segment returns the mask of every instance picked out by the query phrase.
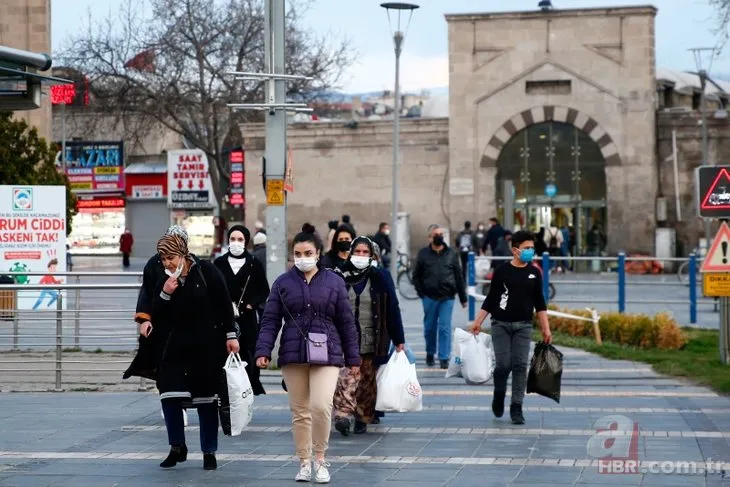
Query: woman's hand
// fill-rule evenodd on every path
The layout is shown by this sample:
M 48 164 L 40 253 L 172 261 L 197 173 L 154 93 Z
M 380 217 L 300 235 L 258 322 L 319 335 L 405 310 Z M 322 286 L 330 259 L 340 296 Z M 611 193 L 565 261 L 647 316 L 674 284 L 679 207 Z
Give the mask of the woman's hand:
M 267 357 L 258 357 L 256 361 L 256 364 L 258 368 L 264 369 L 268 368 L 270 361 Z
M 251 310 L 253 309 L 252 305 L 248 304 L 246 307 L 246 309 Z
M 140 326 L 139 330 L 140 334 L 146 338 L 150 335 L 153 329 L 150 321 L 144 321 Z
M 226 344 L 227 350 L 229 354 L 232 353 L 237 354 L 240 350 L 240 345 L 238 340 L 234 338 L 226 340 Z
M 354 366 L 350 367 L 350 374 L 355 377 L 359 376 L 360 374 L 360 367 L 358 366 Z
M 163 291 L 168 295 L 172 295 L 178 287 L 179 283 L 177 277 L 172 277 L 171 275 L 166 281 L 163 287 Z
M 398 344 L 400 345 L 396 345 L 396 348 L 395 346 L 397 352 L 403 352 L 405 349 L 405 344 Z

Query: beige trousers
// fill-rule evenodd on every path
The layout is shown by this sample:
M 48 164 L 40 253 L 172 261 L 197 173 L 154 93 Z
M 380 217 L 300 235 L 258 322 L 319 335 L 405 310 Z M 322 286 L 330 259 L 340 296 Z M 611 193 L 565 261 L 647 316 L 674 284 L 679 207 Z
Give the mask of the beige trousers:
M 282 375 L 286 384 L 290 408 L 292 415 L 293 435 L 297 457 L 303 462 L 311 460 L 312 452 L 324 454 L 328 447 L 331 428 L 331 419 L 333 399 L 339 376 L 339 367 L 302 364 L 290 364 L 282 367 Z

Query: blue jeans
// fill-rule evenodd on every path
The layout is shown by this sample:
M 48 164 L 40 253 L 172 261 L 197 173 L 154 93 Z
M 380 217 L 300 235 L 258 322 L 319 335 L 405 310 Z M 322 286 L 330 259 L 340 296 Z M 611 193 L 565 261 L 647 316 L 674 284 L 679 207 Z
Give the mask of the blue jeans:
M 425 338 L 427 355 L 435 355 L 437 350 L 437 341 L 438 343 L 438 356 L 439 360 L 449 360 L 451 351 L 452 329 L 452 316 L 454 304 L 454 299 L 442 300 L 436 300 L 426 297 L 422 299 L 424 311 L 424 334 Z
M 200 439 L 201 451 L 204 453 L 216 453 L 218 445 L 218 408 L 217 403 L 198 405 L 197 407 L 200 427 Z M 166 399 L 161 401 L 170 446 L 177 446 L 185 444 L 184 424 L 182 402 L 177 399 Z
M 50 307 L 58 300 L 58 291 L 50 290 L 42 290 L 38 299 L 32 309 L 35 310 L 41 305 L 43 301 L 48 295 L 51 299 L 46 307 Z

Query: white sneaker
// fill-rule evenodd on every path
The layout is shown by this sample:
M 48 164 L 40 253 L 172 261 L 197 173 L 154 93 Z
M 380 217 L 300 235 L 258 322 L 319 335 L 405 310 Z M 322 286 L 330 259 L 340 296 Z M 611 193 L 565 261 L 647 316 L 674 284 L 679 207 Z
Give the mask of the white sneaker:
M 315 483 L 324 484 L 330 482 L 331 477 L 328 468 L 330 464 L 324 461 L 315 461 Z
M 295 478 L 295 481 L 300 482 L 310 482 L 312 474 L 312 467 L 310 462 L 301 464 L 300 469 L 298 473 Z
M 183 409 L 183 413 L 184 427 L 187 427 L 189 423 L 188 422 L 188 416 L 186 410 L 187 409 Z M 164 418 L 165 419 L 163 410 L 161 408 L 161 415 L 164 422 Z

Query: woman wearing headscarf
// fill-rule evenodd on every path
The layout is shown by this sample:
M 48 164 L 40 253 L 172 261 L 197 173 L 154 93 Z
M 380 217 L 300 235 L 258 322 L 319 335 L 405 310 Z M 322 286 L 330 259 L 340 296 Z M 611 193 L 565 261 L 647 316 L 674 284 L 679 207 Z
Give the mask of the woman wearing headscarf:
M 260 379 L 260 370 L 254 363 L 256 342 L 258 335 L 258 324 L 257 309 L 267 300 L 270 290 L 263 264 L 246 249 L 250 241 L 250 231 L 243 225 L 234 225 L 228 231 L 228 252 L 215 260 L 214 264 L 221 272 L 225 280 L 232 303 L 233 312 L 240 329 L 240 341 L 243 351 L 242 355 L 247 363 L 246 369 L 255 395 L 266 394 Z
M 164 235 L 157 244 L 157 250 L 168 277 L 159 283 L 153 296 L 152 322 L 154 326 L 148 333 L 159 333 L 167 337 L 157 376 L 157 387 L 159 391 L 171 450 L 167 458 L 159 465 L 163 468 L 170 468 L 186 460 L 188 450 L 185 440 L 182 410 L 184 406 L 197 408 L 200 422 L 200 438 L 204 469 L 213 470 L 217 468 L 215 453 L 217 449 L 219 391 L 223 382 L 223 367 L 229 353 L 238 353 L 239 349 L 230 297 L 223 276 L 211 262 L 199 259 L 188 252 L 186 241 L 178 235 Z
M 387 362 L 391 342 L 399 352 L 404 350 L 405 339 L 401 313 L 394 283 L 389 272 L 379 264 L 377 247 L 368 237 L 360 236 L 353 240 L 349 257 L 343 266 L 334 271 L 345 279 L 349 299 L 355 318 L 359 335 L 359 350 L 361 357 L 360 376 L 352 375 L 348 369 L 341 369 L 340 376 L 334 398 L 335 427 L 342 435 L 349 436 L 351 427 L 351 417 L 354 417 L 354 433 L 359 434 L 367 433 L 367 424 L 376 422 L 375 404 L 377 395 L 376 374 L 379 366 Z
M 326 268 L 334 270 L 341 267 L 346 263 L 349 256 L 351 243 L 355 239 L 356 234 L 353 228 L 346 224 L 342 224 L 336 230 L 332 238 L 331 247 L 330 251 L 325 254 L 322 259 L 322 265 Z

